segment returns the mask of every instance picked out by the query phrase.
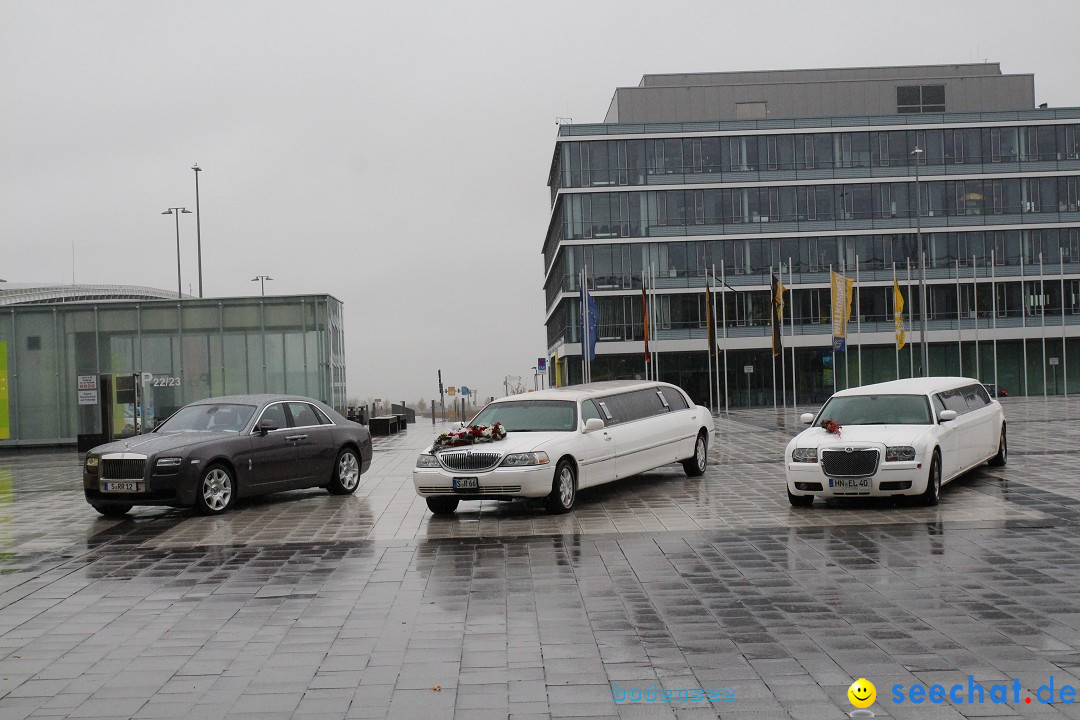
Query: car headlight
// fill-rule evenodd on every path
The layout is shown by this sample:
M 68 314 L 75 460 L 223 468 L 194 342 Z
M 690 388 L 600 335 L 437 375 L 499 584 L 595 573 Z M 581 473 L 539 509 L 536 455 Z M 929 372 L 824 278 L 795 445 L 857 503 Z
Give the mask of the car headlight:
M 439 461 L 433 454 L 420 454 L 417 460 L 416 465 L 417 468 L 435 468 L 440 467 Z
M 886 462 L 910 461 L 914 461 L 916 454 L 915 448 L 908 446 L 886 447 Z
M 505 467 L 519 467 L 539 465 L 544 465 L 549 463 L 549 458 L 546 452 L 530 452 L 526 453 L 520 453 L 508 454 L 503 460 L 501 465 Z
M 155 462 L 156 467 L 176 467 L 181 465 L 182 459 L 178 457 L 163 457 L 157 459 L 156 464 Z
M 95 456 L 89 456 L 86 458 L 85 465 L 86 469 L 91 472 L 96 472 L 100 461 L 99 457 Z
M 814 463 L 818 463 L 817 448 L 795 448 L 792 453 L 792 462 Z

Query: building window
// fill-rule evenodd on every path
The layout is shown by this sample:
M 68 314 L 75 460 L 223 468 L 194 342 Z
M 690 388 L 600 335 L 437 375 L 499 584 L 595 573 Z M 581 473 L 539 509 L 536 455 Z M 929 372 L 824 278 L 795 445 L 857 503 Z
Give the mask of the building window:
M 27 351 L 41 351 L 41 336 L 27 336 Z
M 897 86 L 897 113 L 908 113 L 945 112 L 945 85 L 924 85 L 920 86 Z

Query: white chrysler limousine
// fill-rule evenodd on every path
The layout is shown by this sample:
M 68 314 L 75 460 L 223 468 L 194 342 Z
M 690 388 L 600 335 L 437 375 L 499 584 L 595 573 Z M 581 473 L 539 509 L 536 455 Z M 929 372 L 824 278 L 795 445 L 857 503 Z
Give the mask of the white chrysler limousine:
M 933 377 L 896 380 L 836 392 L 817 414 L 804 413 L 802 421 L 812 425 L 789 442 L 785 454 L 787 490 L 790 503 L 797 506 L 811 505 L 815 497 L 886 496 L 899 495 L 918 496 L 926 505 L 937 505 L 942 485 L 974 467 L 988 461 L 993 465 L 1005 465 L 1007 460 L 1006 424 L 1001 406 L 976 379 L 956 377 Z
M 566 513 L 574 507 L 578 490 L 637 474 L 680 460 L 688 476 L 703 475 L 714 429 L 710 410 L 694 404 L 683 390 L 671 384 L 647 381 L 608 381 L 547 390 L 503 398 L 490 403 L 471 420 L 468 427 L 490 429 L 498 424 L 505 432 L 505 438 L 463 446 L 443 447 L 438 441 L 418 458 L 413 474 L 415 489 L 435 515 L 454 513 L 460 500 L 543 498 L 550 513 Z

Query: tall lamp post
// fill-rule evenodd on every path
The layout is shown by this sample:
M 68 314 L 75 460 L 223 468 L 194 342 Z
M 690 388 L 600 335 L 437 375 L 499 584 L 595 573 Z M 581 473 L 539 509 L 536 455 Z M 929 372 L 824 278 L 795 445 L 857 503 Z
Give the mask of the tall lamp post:
M 202 264 L 201 266 L 201 220 L 199 198 L 199 172 L 202 171 L 196 162 L 191 168 L 195 173 L 196 205 L 197 238 L 198 260 L 198 277 L 199 297 L 203 298 Z
M 259 275 L 252 279 L 251 282 L 259 281 L 261 288 L 261 295 L 265 297 L 265 280 L 273 280 L 273 278 L 265 275 Z
M 929 377 L 929 359 L 927 333 L 927 310 L 926 267 L 925 251 L 921 231 L 921 200 L 919 166 L 921 162 L 921 157 L 924 152 L 920 147 L 916 146 L 910 154 L 914 156 L 915 162 L 916 225 L 917 235 L 917 245 L 920 269 L 919 276 L 919 301 L 920 341 L 921 350 L 920 357 L 922 377 Z
M 190 211 L 182 207 L 171 207 L 161 213 L 164 215 L 175 215 L 177 254 L 178 295 L 178 299 L 182 297 L 181 270 L 180 235 L 179 234 L 179 214 L 183 213 L 190 214 Z

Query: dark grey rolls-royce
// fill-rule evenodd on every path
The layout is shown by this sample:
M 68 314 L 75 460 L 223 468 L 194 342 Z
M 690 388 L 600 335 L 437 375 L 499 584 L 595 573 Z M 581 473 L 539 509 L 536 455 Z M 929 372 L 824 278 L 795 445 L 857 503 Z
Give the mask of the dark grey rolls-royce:
M 279 395 L 244 395 L 205 399 L 183 407 L 149 433 L 95 447 L 86 455 L 83 478 L 86 501 L 104 516 L 121 516 L 137 505 L 192 507 L 204 514 L 223 514 L 240 497 L 311 487 L 323 487 L 333 494 L 348 495 L 356 490 L 361 474 L 371 466 L 372 442 L 367 427 L 348 420 L 328 406 L 311 398 Z

